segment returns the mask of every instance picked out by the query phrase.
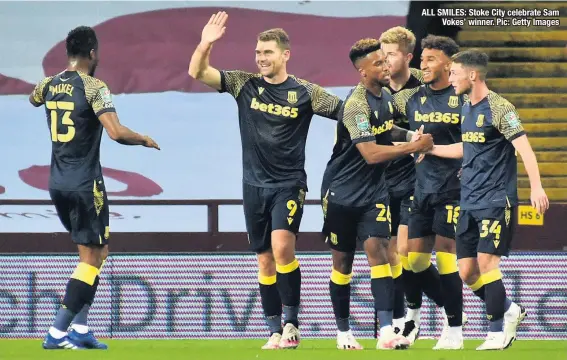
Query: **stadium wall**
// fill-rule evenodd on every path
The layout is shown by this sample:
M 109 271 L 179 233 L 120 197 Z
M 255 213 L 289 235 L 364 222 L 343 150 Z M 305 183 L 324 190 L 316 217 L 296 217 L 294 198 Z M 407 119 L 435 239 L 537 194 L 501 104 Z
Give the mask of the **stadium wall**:
M 267 334 L 257 290 L 256 261 L 254 255 L 242 254 L 116 255 L 110 256 L 103 270 L 96 300 L 90 312 L 89 324 L 100 337 L 123 338 L 201 338 L 265 338 Z M 35 338 L 43 336 L 48 328 L 59 305 L 70 273 L 77 261 L 77 256 L 46 255 L 42 256 L 0 256 L 0 338 Z M 567 272 L 557 272 L 567 261 L 567 254 L 517 252 L 503 262 L 502 269 L 509 296 L 527 308 L 528 316 L 519 329 L 518 336 L 522 339 L 565 339 L 567 335 Z M 328 289 L 331 261 L 329 254 L 299 254 L 302 272 L 302 307 L 300 313 L 303 336 L 307 338 L 333 338 L 336 334 Z M 356 336 L 368 338 L 373 336 L 373 309 L 368 269 L 364 256 L 359 253 L 355 258 L 351 308 L 353 330 Z M 464 291 L 465 310 L 470 320 L 464 331 L 465 338 L 481 338 L 485 336 L 487 322 L 482 304 L 466 287 Z M 423 313 L 422 337 L 438 336 L 442 327 L 440 314 L 426 300 Z

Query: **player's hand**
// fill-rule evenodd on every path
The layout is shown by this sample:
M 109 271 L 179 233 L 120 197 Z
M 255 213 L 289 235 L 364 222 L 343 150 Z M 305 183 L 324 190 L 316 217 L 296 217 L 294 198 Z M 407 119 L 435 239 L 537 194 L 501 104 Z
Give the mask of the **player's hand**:
M 424 153 L 419 153 L 416 161 L 414 162 L 417 164 L 419 164 L 424 158 L 426 154 Z
M 158 150 L 161 150 L 159 146 L 153 139 L 148 136 L 144 136 L 144 141 L 143 146 L 146 147 L 150 148 L 154 148 Z
M 541 186 L 540 188 L 532 189 L 530 198 L 532 207 L 536 209 L 539 214 L 543 215 L 545 212 L 549 207 L 549 201 L 547 196 L 543 188 Z
M 422 125 L 418 130 L 418 131 L 413 134 L 411 139 L 410 142 L 416 142 L 420 137 L 423 133 L 424 126 Z
M 202 33 L 201 42 L 204 43 L 211 44 L 221 38 L 224 34 L 226 29 L 225 25 L 227 21 L 228 17 L 227 13 L 223 11 L 217 13 L 212 15 L 209 21 L 203 29 Z
M 418 139 L 415 143 L 417 150 L 416 152 L 422 153 L 426 153 L 432 149 L 434 145 L 433 138 L 430 134 L 420 134 Z

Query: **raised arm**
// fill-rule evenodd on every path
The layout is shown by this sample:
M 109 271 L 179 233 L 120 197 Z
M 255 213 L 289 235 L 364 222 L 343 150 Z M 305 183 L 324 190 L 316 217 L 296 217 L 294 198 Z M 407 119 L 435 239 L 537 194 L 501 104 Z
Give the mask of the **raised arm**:
M 189 66 L 188 74 L 195 79 L 200 81 L 205 84 L 218 91 L 222 90 L 221 77 L 220 71 L 209 65 L 209 61 L 210 53 L 214 42 L 221 38 L 224 34 L 226 29 L 225 25 L 229 15 L 224 12 L 219 12 L 213 15 L 203 29 L 200 43 L 197 47 L 192 56 Z

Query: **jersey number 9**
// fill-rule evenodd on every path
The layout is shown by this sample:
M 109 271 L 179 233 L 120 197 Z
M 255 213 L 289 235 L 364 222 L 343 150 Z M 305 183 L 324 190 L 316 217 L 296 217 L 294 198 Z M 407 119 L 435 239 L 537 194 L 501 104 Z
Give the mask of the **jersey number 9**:
M 52 111 L 50 113 L 51 127 L 51 134 L 52 142 L 60 142 L 64 143 L 69 142 L 74 138 L 75 134 L 75 129 L 73 120 L 70 117 L 71 112 L 74 110 L 74 103 L 66 101 L 46 101 L 46 108 Z M 62 109 L 63 115 L 61 118 L 61 124 L 68 127 L 67 133 L 58 133 L 58 123 L 60 118 L 58 115 Z

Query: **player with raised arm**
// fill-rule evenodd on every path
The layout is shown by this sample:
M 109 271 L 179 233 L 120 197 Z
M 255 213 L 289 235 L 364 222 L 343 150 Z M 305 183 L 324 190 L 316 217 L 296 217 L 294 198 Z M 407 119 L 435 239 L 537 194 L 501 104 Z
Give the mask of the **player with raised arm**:
M 108 255 L 109 227 L 109 208 L 100 161 L 100 143 L 104 126 L 110 138 L 124 145 L 139 145 L 159 149 L 158 145 L 150 138 L 134 132 L 119 123 L 112 100 L 110 91 L 106 84 L 93 76 L 99 60 L 97 36 L 92 28 L 81 26 L 70 31 L 66 40 L 68 66 L 66 70 L 54 76 L 47 77 L 38 83 L 28 99 L 35 108 L 45 104 L 47 120 L 52 142 L 51 171 L 49 181 L 50 196 L 62 223 L 78 248 L 80 261 L 68 282 L 62 305 L 58 311 L 53 325 L 49 330 L 42 345 L 44 349 L 107 349 L 106 345 L 99 342 L 87 327 L 87 315 L 95 296 L 103 263 Z
M 392 225 L 392 236 L 389 253 L 395 287 L 394 316 L 393 324 L 396 332 L 402 332 L 405 328 L 405 299 L 406 297 L 410 308 L 421 308 L 422 292 L 419 282 L 412 278 L 413 274 L 409 266 L 407 245 L 409 212 L 413 198 L 415 183 L 415 171 L 414 160 L 412 156 L 408 155 L 392 161 L 386 169 L 385 175 L 389 190 Z M 393 94 L 405 89 L 411 89 L 421 86 L 423 77 L 420 70 L 410 68 L 409 64 L 413 56 L 416 40 L 414 33 L 400 25 L 387 30 L 381 34 L 379 41 L 389 63 L 390 80 L 387 86 Z M 405 129 L 409 129 L 408 119 L 404 116 L 395 118 L 395 125 Z M 441 294 L 439 290 L 435 300 L 439 306 L 443 306 Z M 411 339 L 410 332 L 416 329 L 408 326 L 408 332 L 403 335 Z M 413 335 L 417 335 L 415 330 Z
M 462 282 L 459 276 L 456 259 L 455 228 L 459 213 L 460 184 L 458 174 L 461 167 L 461 161 L 456 159 L 444 159 L 433 157 L 426 157 L 416 168 L 416 179 L 415 188 L 408 226 L 408 262 L 413 274 L 412 279 L 422 286 L 423 292 L 433 299 L 438 298 L 441 292 L 442 301 L 435 301 L 438 306 L 443 305 L 445 316 L 443 331 L 434 349 L 463 349 L 462 325 L 463 316 Z M 450 57 L 458 52 L 458 46 L 451 38 L 430 35 L 422 40 L 421 68 L 425 85 L 416 88 L 403 90 L 393 95 L 397 107 L 408 119 L 411 131 L 424 125 L 424 133 L 430 133 L 438 144 L 451 144 L 461 141 L 460 112 L 464 101 L 462 96 L 458 96 L 449 82 Z M 404 332 L 413 344 L 419 332 L 420 307 L 409 305 Z M 431 252 L 435 248 L 438 272 L 431 263 Z
M 449 145 L 436 145 L 430 154 L 445 158 L 456 159 L 462 158 L 461 195 L 461 211 L 456 231 L 458 263 L 461 277 L 485 303 L 489 326 L 489 331 L 485 341 L 476 350 L 496 350 L 508 348 L 516 338 L 516 328 L 526 315 L 525 309 L 507 298 L 499 266 L 502 256 L 508 256 L 512 237 L 512 223 L 518 202 L 517 187 L 517 166 L 516 151 L 520 154 L 529 177 L 531 189 L 531 204 L 541 215 L 549 208 L 549 202 L 541 183 L 537 160 L 522 126 L 516 109 L 509 101 L 487 87 L 486 82 L 488 55 L 480 50 L 472 49 L 458 53 L 452 57 L 450 80 L 458 95 L 467 94 L 470 100 L 463 106 L 461 115 L 462 142 Z
M 228 15 L 223 11 L 213 15 L 203 30 L 201 40 L 192 57 L 189 67 L 190 76 L 221 92 L 227 92 L 235 98 L 238 105 L 243 162 L 243 192 L 244 212 L 251 250 L 257 254 L 259 270 L 259 285 L 262 305 L 271 334 L 263 349 L 296 348 L 299 344 L 298 315 L 300 300 L 301 273 L 295 254 L 296 235 L 300 225 L 307 186 L 305 168 L 305 147 L 308 130 L 313 114 L 336 119 L 342 103 L 340 99 L 316 85 L 288 74 L 286 68 L 290 55 L 290 44 L 288 35 L 281 29 L 270 29 L 259 34 L 255 52 L 258 74 L 235 70 L 231 71 L 220 71 L 209 65 L 209 58 L 213 43 L 223 36 Z M 284 326 L 282 330 L 282 303 L 284 316 Z
M 352 275 L 352 266 L 357 243 L 361 243 L 366 253 L 371 271 L 371 288 L 380 323 L 380 334 L 377 349 L 406 349 L 410 342 L 401 334 L 396 334 L 393 327 L 394 281 L 387 250 L 391 230 L 388 191 L 384 175 L 385 169 L 389 161 L 430 147 L 431 135 L 422 135 L 420 143 L 413 146 L 409 143 L 392 147 L 392 141 L 407 141 L 409 132 L 394 125 L 394 113 L 393 100 L 388 90 L 384 88 L 389 79 L 388 66 L 378 39 L 363 39 L 356 42 L 351 49 L 349 55 L 351 61 L 360 74 L 360 83 L 351 91 L 339 116 L 336 141 L 331 158 L 324 174 L 321 193 L 324 216 L 323 232 L 332 251 L 333 267 L 330 282 L 330 293 L 337 326 L 337 349 L 362 349 L 350 330 L 349 322 L 350 306 L 350 282 Z

